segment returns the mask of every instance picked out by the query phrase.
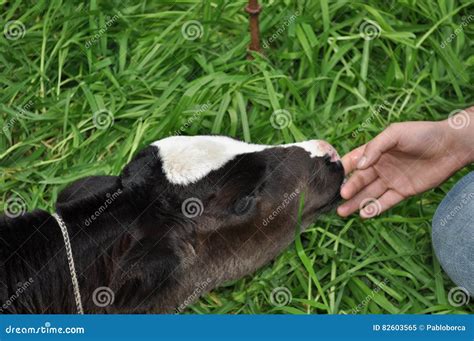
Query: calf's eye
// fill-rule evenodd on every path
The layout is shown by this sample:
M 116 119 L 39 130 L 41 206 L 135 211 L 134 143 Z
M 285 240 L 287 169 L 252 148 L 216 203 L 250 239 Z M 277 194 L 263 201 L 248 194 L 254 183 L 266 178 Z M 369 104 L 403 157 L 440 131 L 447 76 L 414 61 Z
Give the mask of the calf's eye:
M 234 206 L 234 212 L 239 215 L 243 215 L 249 211 L 254 207 L 255 203 L 255 198 L 251 196 L 246 196 L 237 200 Z

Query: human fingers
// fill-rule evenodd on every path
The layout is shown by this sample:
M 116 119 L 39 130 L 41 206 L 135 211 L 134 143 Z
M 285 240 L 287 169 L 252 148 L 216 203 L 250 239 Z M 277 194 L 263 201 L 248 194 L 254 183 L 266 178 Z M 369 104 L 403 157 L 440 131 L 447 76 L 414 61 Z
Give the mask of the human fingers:
M 378 175 L 373 167 L 363 170 L 359 170 L 353 173 L 353 174 L 341 188 L 341 195 L 344 199 L 348 200 L 352 198 L 356 194 L 376 179 Z
M 362 156 L 365 146 L 366 145 L 362 145 L 351 151 L 345 155 L 343 156 L 341 160 L 344 167 L 345 173 L 347 175 L 353 172 L 356 168 L 360 158 Z
M 396 124 L 392 124 L 386 129 L 369 142 L 365 146 L 363 154 L 360 157 L 356 167 L 359 169 L 365 169 L 375 164 L 384 152 L 391 149 L 397 145 L 403 131 L 403 126 Z
M 360 216 L 365 219 L 371 218 L 376 216 L 380 214 L 394 206 L 400 202 L 405 199 L 403 196 L 394 190 L 387 190 L 381 197 L 366 205 L 360 210 Z
M 386 184 L 379 178 L 373 182 L 351 199 L 346 202 L 340 206 L 337 210 L 339 215 L 345 217 L 364 207 L 368 201 L 374 200 L 383 194 L 387 189 Z

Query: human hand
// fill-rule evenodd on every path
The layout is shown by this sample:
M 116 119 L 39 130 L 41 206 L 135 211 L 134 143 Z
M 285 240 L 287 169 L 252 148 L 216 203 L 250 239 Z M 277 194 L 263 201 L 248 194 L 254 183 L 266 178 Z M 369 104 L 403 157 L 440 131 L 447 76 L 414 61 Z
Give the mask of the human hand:
M 474 107 L 460 112 L 468 118 L 468 125 L 459 130 L 449 122 L 453 117 L 448 120 L 437 122 L 409 122 L 392 124 L 370 142 L 355 149 L 344 156 L 342 160 L 346 174 L 354 172 L 341 189 L 341 196 L 348 201 L 341 205 L 337 211 L 340 216 L 348 216 L 359 209 L 361 218 L 369 218 L 379 214 L 407 198 L 423 192 L 441 184 L 455 172 L 467 164 L 474 161 Z

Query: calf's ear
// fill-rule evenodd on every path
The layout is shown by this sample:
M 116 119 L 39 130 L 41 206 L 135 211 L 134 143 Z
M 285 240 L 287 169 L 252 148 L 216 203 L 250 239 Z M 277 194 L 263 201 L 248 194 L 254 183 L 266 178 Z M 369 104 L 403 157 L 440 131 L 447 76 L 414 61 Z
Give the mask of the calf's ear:
M 106 196 L 118 191 L 121 187 L 119 179 L 117 176 L 90 176 L 78 180 L 74 182 L 61 191 L 58 197 L 56 205 L 58 209 L 64 210 L 71 209 L 77 209 L 83 206 L 89 206 L 96 207 L 104 202 Z
M 161 174 L 161 163 L 158 154 L 157 147 L 149 146 L 139 152 L 124 168 L 120 177 L 123 187 L 127 189 L 136 190 L 142 188 L 148 184 L 154 184 Z

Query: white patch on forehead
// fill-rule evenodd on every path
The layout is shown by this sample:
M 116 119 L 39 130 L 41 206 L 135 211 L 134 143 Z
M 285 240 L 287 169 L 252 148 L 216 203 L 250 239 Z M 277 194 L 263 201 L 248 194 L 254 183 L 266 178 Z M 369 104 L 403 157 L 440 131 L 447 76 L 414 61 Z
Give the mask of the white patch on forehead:
M 311 141 L 307 141 L 296 143 L 272 146 L 269 147 L 290 147 L 295 146 L 300 147 L 307 151 L 310 155 L 311 158 L 315 157 L 319 157 L 323 156 L 326 152 L 317 144 L 316 140 L 309 140 Z
M 262 151 L 268 148 L 297 146 L 302 148 L 309 152 L 311 157 L 323 156 L 324 152 L 315 141 L 308 141 L 297 143 L 282 145 L 260 145 L 247 143 L 223 136 L 172 136 L 152 143 L 153 146 L 158 147 L 158 151 L 162 162 L 164 172 L 168 180 L 174 184 L 186 185 L 197 181 L 203 178 L 211 172 L 220 168 L 238 155 Z

